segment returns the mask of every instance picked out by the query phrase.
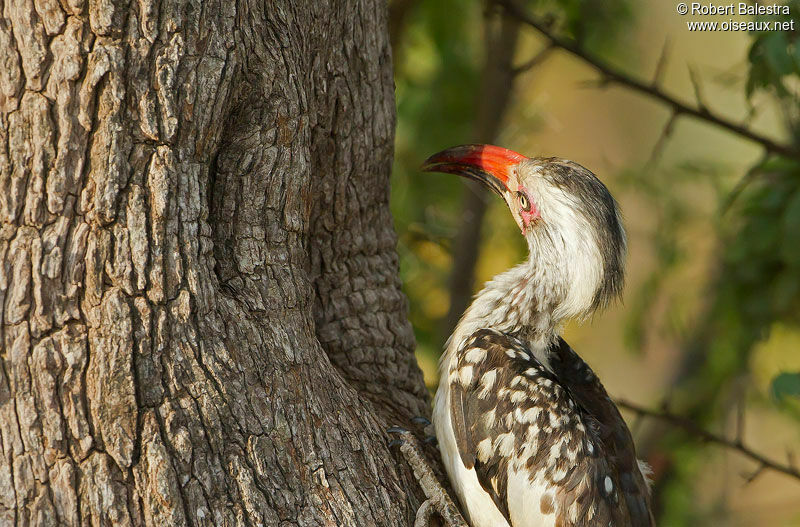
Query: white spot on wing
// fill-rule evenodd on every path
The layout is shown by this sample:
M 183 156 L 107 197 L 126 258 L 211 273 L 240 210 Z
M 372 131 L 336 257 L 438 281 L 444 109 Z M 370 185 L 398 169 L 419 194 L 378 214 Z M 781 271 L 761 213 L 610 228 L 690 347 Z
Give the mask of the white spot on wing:
M 514 434 L 510 433 L 505 433 L 498 436 L 495 441 L 495 449 L 503 456 L 510 456 L 513 452 L 514 448 L 515 438 Z
M 496 420 L 496 413 L 495 409 L 491 409 L 484 414 L 483 417 L 485 424 L 488 428 L 493 428 L 495 424 Z
M 478 398 L 484 398 L 488 396 L 496 380 L 497 370 L 491 370 L 482 375 L 480 383 L 481 385 L 481 390 L 478 394 Z
M 519 403 L 523 401 L 527 398 L 527 396 L 526 392 L 520 390 L 516 390 L 511 393 L 511 395 L 510 399 L 512 403 Z
M 606 476 L 604 480 L 604 489 L 606 493 L 607 494 L 611 494 L 613 490 L 613 483 L 610 477 Z
M 531 423 L 535 422 L 539 415 L 541 411 L 540 407 L 535 406 L 525 410 L 522 416 L 522 419 L 524 422 Z
M 514 425 L 514 415 L 511 413 L 507 413 L 504 418 L 504 422 L 507 429 L 511 429 Z
M 460 368 L 459 373 L 459 378 L 460 382 L 463 386 L 467 386 L 472 380 L 473 372 L 473 368 L 471 365 L 467 365 Z
M 562 468 L 557 470 L 552 473 L 551 477 L 554 482 L 558 482 L 562 480 L 566 477 L 567 473 L 566 469 Z
M 549 459 L 548 461 L 551 465 L 555 465 L 556 461 L 560 458 L 561 454 L 561 450 L 562 442 L 558 441 L 552 444 L 550 448 Z
M 490 457 L 493 451 L 492 446 L 492 442 L 490 438 L 486 438 L 478 443 L 477 448 L 477 455 L 478 459 L 484 461 Z
M 465 356 L 465 360 L 469 362 L 476 363 L 483 361 L 487 355 L 487 351 L 484 349 L 475 347 L 471 349 L 467 352 Z

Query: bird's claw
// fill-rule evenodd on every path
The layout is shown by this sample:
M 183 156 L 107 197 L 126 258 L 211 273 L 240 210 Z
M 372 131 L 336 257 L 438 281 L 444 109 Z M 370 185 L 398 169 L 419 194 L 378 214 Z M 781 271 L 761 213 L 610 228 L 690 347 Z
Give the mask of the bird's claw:
M 387 429 L 387 433 L 403 433 L 407 431 L 406 429 L 399 426 L 393 426 Z
M 416 416 L 410 419 L 414 424 L 422 425 L 425 429 L 433 424 L 425 416 Z M 389 434 L 412 434 L 412 432 L 406 428 L 396 425 L 385 430 Z M 430 444 L 437 445 L 438 443 L 437 438 L 433 435 L 429 434 L 422 437 L 421 442 L 425 444 Z M 394 438 L 389 444 L 390 447 L 401 445 L 404 441 L 402 438 Z
M 389 442 L 389 448 L 397 447 L 401 446 L 405 441 L 402 435 L 410 432 L 406 429 L 402 427 L 398 426 L 392 426 L 385 431 L 389 434 L 399 434 L 400 436 L 393 439 Z
M 416 416 L 411 418 L 411 421 L 416 424 L 421 425 L 424 427 L 426 427 L 432 424 L 430 420 L 427 418 L 423 416 Z
M 408 432 L 408 430 L 402 427 L 398 426 L 392 426 L 386 430 L 387 433 L 392 434 L 400 434 Z

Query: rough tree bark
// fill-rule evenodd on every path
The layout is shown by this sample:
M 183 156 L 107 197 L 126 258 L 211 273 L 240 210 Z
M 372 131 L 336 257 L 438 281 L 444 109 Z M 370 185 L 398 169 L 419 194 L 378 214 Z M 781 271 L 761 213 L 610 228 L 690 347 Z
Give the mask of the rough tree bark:
M 388 450 L 383 428 L 427 411 L 427 393 L 412 353 L 414 342 L 399 281 L 388 195 L 394 124 L 393 80 L 383 1 L 338 2 L 154 0 L 0 0 L 0 377 L 0 525 L 403 525 L 414 516 L 416 485 L 402 461 Z

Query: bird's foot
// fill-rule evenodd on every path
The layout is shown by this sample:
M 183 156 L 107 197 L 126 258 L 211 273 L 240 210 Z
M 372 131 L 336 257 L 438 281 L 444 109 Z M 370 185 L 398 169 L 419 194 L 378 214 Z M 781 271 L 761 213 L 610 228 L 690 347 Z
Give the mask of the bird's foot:
M 428 444 L 439 445 L 436 437 L 434 434 L 433 426 L 430 420 L 423 416 L 415 416 L 410 420 L 414 423 L 420 426 L 425 435 L 422 439 L 422 442 Z
M 438 441 L 434 433 L 433 425 L 427 417 L 419 415 L 411 418 L 410 421 L 419 427 L 422 433 L 416 435 L 423 443 L 438 446 Z M 406 430 L 400 427 L 393 427 L 388 430 L 391 434 L 393 430 L 397 433 Z M 396 446 L 398 440 L 394 440 L 392 446 Z
M 438 513 L 447 527 L 468 527 L 460 512 L 436 478 L 433 470 L 423 456 L 422 451 L 417 440 L 411 432 L 403 428 L 395 426 L 386 431 L 396 437 L 390 442 L 390 446 L 398 446 L 401 452 L 411 467 L 414 474 L 427 499 L 420 507 L 417 512 L 414 527 L 429 527 L 433 513 Z

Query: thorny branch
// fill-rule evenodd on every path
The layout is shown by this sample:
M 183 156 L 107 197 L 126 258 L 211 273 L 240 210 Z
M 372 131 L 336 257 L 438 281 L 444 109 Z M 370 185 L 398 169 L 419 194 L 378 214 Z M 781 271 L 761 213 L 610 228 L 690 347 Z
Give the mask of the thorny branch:
M 758 463 L 758 468 L 745 479 L 748 483 L 752 481 L 767 469 L 782 473 L 800 480 L 800 471 L 795 465 L 791 454 L 789 454 L 789 462 L 784 464 L 763 456 L 744 443 L 742 437 L 743 429 L 741 416 L 737 426 L 737 437 L 732 439 L 707 431 L 685 417 L 671 413 L 665 410 L 656 410 L 647 408 L 625 400 L 617 399 L 616 403 L 619 407 L 630 411 L 641 417 L 647 417 L 661 420 L 677 427 L 704 442 L 716 444 L 737 452 L 746 457 Z
M 678 114 L 673 112 L 664 126 L 653 148 L 648 162 L 646 166 L 649 167 L 655 165 L 664 149 L 670 136 L 671 136 L 674 129 L 674 125 L 678 117 Z
M 590 52 L 585 50 L 574 40 L 556 35 L 546 22 L 535 17 L 522 8 L 513 0 L 493 0 L 511 15 L 535 29 L 548 40 L 550 44 L 575 56 L 590 66 L 601 75 L 601 85 L 613 83 L 629 88 L 667 105 L 675 115 L 686 115 L 717 126 L 760 145 L 769 152 L 800 161 L 800 149 L 788 144 L 776 141 L 752 130 L 745 125 L 733 121 L 709 110 L 701 99 L 696 106 L 691 106 L 664 92 L 659 85 L 660 70 L 663 70 L 663 65 L 657 67 L 657 73 L 653 82 L 649 83 L 639 80 L 593 56 Z M 696 91 L 698 86 L 694 83 Z

